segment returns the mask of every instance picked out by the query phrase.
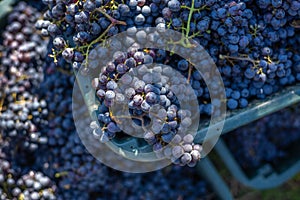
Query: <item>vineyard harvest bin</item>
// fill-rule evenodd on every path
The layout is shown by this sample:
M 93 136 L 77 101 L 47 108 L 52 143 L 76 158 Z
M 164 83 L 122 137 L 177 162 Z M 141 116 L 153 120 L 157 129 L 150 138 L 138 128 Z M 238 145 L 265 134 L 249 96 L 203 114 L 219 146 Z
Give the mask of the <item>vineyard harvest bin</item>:
M 299 156 L 300 149 L 298 144 L 298 148 L 291 147 L 289 152 L 291 155 L 288 159 L 283 161 L 281 165 L 275 166 L 269 165 L 271 164 L 266 164 L 262 166 L 257 170 L 256 170 L 254 175 L 250 176 L 248 171 L 243 170 L 239 164 L 236 160 L 224 141 L 220 139 L 217 144 L 215 148 L 217 152 L 235 178 L 245 185 L 258 189 L 264 189 L 276 187 L 293 177 L 297 173 L 300 171 L 300 154 Z
M 292 146 L 291 144 L 287 150 L 288 158 L 282 159 L 280 163 L 275 165 L 267 164 L 263 165 L 258 169 L 253 172 L 248 171 L 243 169 L 239 164 L 228 147 L 224 140 L 220 139 L 215 147 L 215 149 L 230 171 L 234 177 L 244 184 L 251 187 L 258 189 L 263 189 L 275 187 L 283 183 L 300 171 L 300 149 L 299 140 L 295 141 Z M 300 100 L 300 87 L 297 85 L 288 88 L 275 95 L 271 97 L 263 103 L 252 106 L 252 110 L 248 110 L 247 118 L 256 120 L 262 116 L 256 117 L 262 113 L 270 113 L 281 109 L 290 105 L 298 103 Z M 242 113 L 237 115 L 235 115 L 237 124 L 241 124 L 245 117 Z M 240 114 L 242 118 L 237 118 Z M 229 119 L 228 124 L 232 123 Z M 235 120 L 231 121 L 234 122 Z
M 246 109 L 245 109 L 231 113 L 226 121 L 223 133 L 229 132 L 230 131 L 266 115 L 298 102 L 300 101 L 300 96 L 299 98 L 300 90 L 298 86 L 288 88 L 281 93 L 280 94 L 276 94 L 264 101 L 259 101 L 251 105 Z M 229 151 L 227 151 L 226 155 L 226 149 L 228 150 L 221 140 L 217 145 L 216 148 L 218 152 L 223 151 L 224 154 L 223 158 L 226 164 L 233 173 L 239 172 L 240 176 L 236 175 L 239 180 L 249 181 L 253 180 L 262 182 L 266 179 L 257 179 L 253 178 L 249 180 L 243 171 L 241 171 L 238 165 L 233 158 Z M 293 166 L 288 168 L 283 172 L 279 174 L 269 175 L 267 179 L 274 177 L 271 181 L 277 179 L 283 180 L 283 181 L 287 179 L 297 172 L 300 168 L 300 162 L 295 162 Z M 12 0 L 5 0 L 0 3 L 0 27 L 5 23 L 5 16 L 11 9 L 11 5 L 16 1 Z M 206 165 L 204 163 L 199 165 L 201 170 L 201 165 L 207 166 L 206 169 L 211 169 L 206 171 L 212 172 L 212 176 L 210 178 L 212 183 L 214 176 L 216 182 L 220 182 L 220 187 L 218 188 L 217 184 L 213 184 L 218 194 L 219 194 L 222 189 L 221 186 L 224 186 L 223 182 L 220 178 L 218 174 L 213 167 L 207 167 L 213 165 Z M 203 141 L 208 128 L 208 123 L 205 123 L 200 126 L 201 129 L 198 132 L 195 142 Z M 118 144 L 118 146 L 123 146 L 123 148 L 131 148 L 131 143 L 124 143 L 122 144 Z M 228 193 L 228 188 L 224 187 L 223 188 L 225 192 L 228 196 L 228 198 L 221 197 L 219 198 L 226 199 L 232 199 Z M 267 171 L 262 169 L 262 172 Z M 265 188 L 263 187 L 256 187 L 259 188 Z M 251 185 L 246 183 L 244 184 Z M 268 187 L 272 187 L 272 185 Z M 254 184 L 258 185 L 257 183 Z
M 199 163 L 195 169 L 196 171 L 194 172 L 199 172 L 203 178 L 209 185 L 211 189 L 218 197 L 218 199 L 230 200 L 233 199 L 229 190 L 227 186 L 223 180 L 219 175 L 217 171 L 213 165 L 208 158 L 204 158 L 203 162 Z M 6 21 L 8 14 L 12 11 L 13 7 L 18 1 L 14 0 L 4 0 L 0 2 L 0 28 L 4 28 L 6 25 Z M 126 149 L 130 149 L 133 145 L 135 145 L 136 140 L 130 140 L 127 142 L 119 143 L 115 144 L 119 147 Z M 148 151 L 149 146 L 145 146 L 145 147 L 144 151 Z M 84 92 L 82 91 L 83 96 L 84 96 Z M 1 42 L 1 38 L 0 36 L 0 40 Z
M 239 127 L 247 124 L 260 118 L 277 111 L 294 104 L 300 101 L 300 91 L 299 86 L 292 86 L 286 88 L 279 92 L 271 96 L 264 100 L 258 100 L 251 102 L 247 108 L 234 111 L 228 114 L 222 134 L 224 134 L 235 129 Z M 114 140 L 109 144 L 111 148 L 120 149 L 124 150 L 124 152 L 130 152 L 132 148 L 139 151 L 136 152 L 147 152 L 150 150 L 150 146 L 145 143 L 141 143 L 133 138 L 128 138 L 123 140 Z M 210 121 L 205 121 L 200 124 L 200 128 L 195 138 L 195 142 L 200 143 L 204 141 L 204 138 L 214 138 L 214 134 L 207 136 L 206 134 L 209 129 L 218 132 L 220 125 L 217 123 L 212 126 L 209 126 Z M 79 74 L 77 77 L 80 83 L 79 86 L 83 96 L 89 108 L 94 108 L 93 102 L 89 102 L 89 98 L 94 94 L 89 94 L 89 88 L 91 81 L 83 77 Z M 133 157 L 129 154 L 124 156 L 129 158 Z M 134 155 L 136 159 L 139 155 Z M 204 152 L 205 156 L 208 152 Z

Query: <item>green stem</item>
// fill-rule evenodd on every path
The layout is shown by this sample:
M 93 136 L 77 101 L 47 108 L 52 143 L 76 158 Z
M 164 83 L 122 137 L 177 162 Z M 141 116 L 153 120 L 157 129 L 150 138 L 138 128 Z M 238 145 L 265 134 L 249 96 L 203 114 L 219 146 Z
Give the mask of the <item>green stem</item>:
M 189 64 L 189 69 L 188 73 L 187 84 L 190 84 L 191 77 L 192 73 L 193 65 Z
M 190 36 L 189 37 L 190 29 L 190 25 L 192 20 L 192 16 L 194 12 L 199 12 L 206 8 L 206 6 L 205 5 L 200 8 L 196 8 L 195 10 L 195 0 L 192 0 L 192 2 L 191 7 L 185 6 L 181 6 L 181 8 L 190 10 L 189 11 L 189 14 L 187 22 L 186 27 L 182 27 L 182 37 L 179 41 L 175 42 L 172 42 L 170 43 L 177 44 L 181 45 L 186 48 L 191 48 L 196 46 L 194 45 L 192 45 L 189 40 L 189 39 L 193 39 L 192 38 L 200 35 L 200 32 L 194 33 Z
M 84 46 L 79 47 L 78 50 L 82 50 L 86 48 L 87 48 L 86 51 L 85 55 L 86 59 L 86 64 L 88 64 L 88 57 L 90 49 L 93 45 L 101 41 L 106 35 L 110 29 L 111 28 L 116 25 L 127 25 L 126 22 L 117 20 L 112 17 L 106 13 L 104 9 L 102 8 L 100 8 L 96 10 L 98 11 L 111 21 L 111 23 L 105 31 L 98 37 L 89 44 Z
M 61 171 L 63 172 L 58 172 L 55 174 L 55 178 L 60 178 L 64 176 L 67 176 L 68 174 L 68 172 L 66 171 Z
M 192 4 L 190 10 L 187 23 L 186 33 L 186 37 L 190 36 L 189 35 L 190 29 L 190 25 L 192 17 L 192 15 L 194 11 L 194 2 L 195 4 L 194 0 L 192 0 Z
M 230 56 L 224 55 L 220 55 L 220 57 L 219 55 L 220 59 L 225 59 L 223 58 L 228 59 L 237 60 L 244 61 L 248 61 L 252 63 L 254 65 L 256 65 L 255 61 L 252 59 L 248 57 L 243 57 L 245 58 L 241 57 Z

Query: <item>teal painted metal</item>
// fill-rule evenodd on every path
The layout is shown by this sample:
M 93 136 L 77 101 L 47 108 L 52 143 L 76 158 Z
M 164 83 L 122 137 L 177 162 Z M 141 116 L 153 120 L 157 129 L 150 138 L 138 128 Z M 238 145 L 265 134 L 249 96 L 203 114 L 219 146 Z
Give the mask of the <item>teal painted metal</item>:
M 6 23 L 5 22 L 5 20 L 2 20 L 8 13 L 12 11 L 12 6 L 15 2 L 15 0 L 3 0 L 5 1 L 1 1 L 0 4 L 0 15 L 1 23 Z M 2 25 L 4 24 L 0 24 Z
M 300 155 L 297 162 L 296 160 L 294 163 L 287 167 L 281 172 L 276 171 L 271 165 L 265 165 L 261 167 L 256 171 L 256 175 L 253 177 L 248 177 L 247 174 L 241 167 L 235 159 L 223 140 L 221 138 L 215 147 L 216 150 L 227 167 L 230 171 L 233 176 L 243 184 L 253 188 L 260 189 L 266 189 L 276 187 L 287 181 L 295 175 L 300 171 Z M 294 157 L 290 159 L 295 159 Z
M 217 171 L 215 167 L 208 157 L 206 157 L 201 160 L 196 167 L 197 167 L 198 172 L 209 184 L 213 189 L 217 196 L 222 200 L 233 200 L 232 194 L 231 193 L 227 185 L 221 177 Z
M 220 139 L 215 147 L 215 149 L 228 168 L 231 172 L 233 176 L 241 182 L 246 185 L 258 189 L 263 189 L 275 187 L 283 183 L 288 180 L 293 176 L 300 171 L 300 155 L 298 152 L 297 156 L 291 154 L 288 164 L 283 162 L 282 165 L 277 167 L 281 170 L 276 169 L 270 165 L 265 165 L 261 167 L 255 172 L 255 176 L 249 177 L 245 171 L 241 167 L 235 159 L 224 141 Z M 269 98 L 265 101 L 260 103 L 254 104 L 250 107 L 243 111 L 237 113 L 229 117 L 226 122 L 224 132 L 225 133 L 238 127 L 244 125 L 262 117 L 269 114 L 298 103 L 300 102 L 300 85 L 296 85 L 287 88 Z

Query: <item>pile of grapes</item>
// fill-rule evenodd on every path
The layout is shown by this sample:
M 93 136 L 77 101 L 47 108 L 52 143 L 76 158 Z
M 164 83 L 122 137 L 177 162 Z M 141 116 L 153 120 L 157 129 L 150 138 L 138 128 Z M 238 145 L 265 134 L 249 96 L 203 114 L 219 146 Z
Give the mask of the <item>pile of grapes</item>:
M 102 67 L 101 72 L 93 81 L 93 85 L 100 103 L 98 116 L 101 126 L 94 122 L 90 123 L 100 141 L 106 142 L 123 132 L 119 126 L 117 117 L 109 111 L 115 102 L 126 99 L 132 118 L 138 125 L 143 126 L 149 121 L 149 110 L 157 104 L 163 107 L 158 114 L 160 120 L 153 120 L 151 129 L 144 132 L 145 140 L 152 146 L 154 151 L 163 151 L 164 156 L 169 157 L 173 163 L 194 166 L 201 156 L 201 147 L 194 148 L 194 137 L 189 134 L 181 135 L 176 133 L 183 132 L 192 124 L 185 110 L 181 110 L 171 88 L 172 80 L 160 79 L 150 82 L 151 77 L 143 72 L 145 64 L 161 63 L 170 66 L 184 75 L 193 89 L 199 103 L 198 109 L 200 113 L 209 117 L 218 107 L 224 99 L 211 102 L 208 88 L 201 75 L 188 60 L 180 57 L 173 52 L 159 49 L 141 49 L 137 43 L 144 43 L 148 40 L 153 40 L 154 35 L 138 28 L 155 27 L 158 33 L 168 29 L 176 30 L 182 34 L 182 38 L 177 41 L 170 41 L 175 44 L 179 44 L 187 48 L 193 48 L 188 39 L 193 39 L 205 48 L 216 64 L 222 76 L 226 92 L 226 101 L 228 109 L 246 108 L 250 100 L 257 99 L 263 99 L 272 94 L 281 90 L 284 86 L 294 84 L 300 80 L 299 68 L 300 64 L 299 50 L 295 47 L 299 44 L 299 19 L 300 1 L 242 1 L 238 2 L 209 0 L 205 1 L 194 0 L 190 1 L 166 0 L 148 1 L 144 0 L 114 1 L 107 0 L 99 1 L 85 0 L 87 1 L 45 1 L 49 8 L 45 13 L 43 19 L 37 22 L 36 26 L 44 36 L 50 35 L 53 40 L 52 56 L 55 62 L 62 59 L 71 64 L 73 70 L 85 75 L 92 73 L 92 69 L 98 67 L 87 63 L 93 55 L 92 50 L 112 36 L 125 31 L 127 35 L 123 42 L 133 46 L 126 51 L 117 53 L 112 60 Z M 128 86 L 124 94 L 117 94 L 118 84 L 123 75 L 135 69 L 139 70 L 143 76 L 139 79 L 132 79 L 125 78 Z M 165 75 L 163 69 L 152 69 L 159 73 L 152 72 L 152 76 Z M 185 91 L 185 87 L 177 88 L 179 93 Z M 162 149 L 173 142 L 170 149 Z M 192 94 L 185 94 L 188 99 Z
M 88 71 L 84 61 L 87 57 L 87 53 L 98 44 L 104 41 L 109 37 L 127 30 L 128 35 L 134 34 L 138 41 L 148 39 L 146 34 L 137 28 L 155 27 L 160 31 L 164 29 L 171 29 L 181 32 L 185 38 L 193 39 L 203 46 L 214 60 L 222 75 L 227 95 L 227 105 L 230 110 L 247 107 L 249 100 L 257 98 L 262 99 L 288 85 L 294 84 L 300 80 L 299 62 L 300 60 L 298 47 L 299 43 L 299 18 L 300 2 L 296 0 L 265 0 L 253 1 L 249 0 L 239 1 L 195 0 L 188 1 L 170 0 L 156 0 L 152 1 L 140 0 L 117 1 L 105 0 L 67 1 L 44 1 L 50 8 L 45 12 L 43 20 L 38 21 L 37 28 L 41 30 L 41 35 L 50 35 L 53 39 L 53 56 L 56 60 L 61 57 L 72 64 L 73 68 Z M 210 115 L 211 111 L 209 97 L 206 86 L 199 83 L 197 73 L 195 79 L 191 81 L 197 95 L 204 106 L 201 106 L 200 112 Z M 160 51 L 152 53 L 152 57 L 164 63 L 172 59 L 172 52 Z M 178 70 L 184 71 L 189 70 L 185 60 L 173 66 Z M 189 46 L 184 40 L 179 42 L 188 48 Z
M 97 99 L 100 103 L 97 109 L 97 120 L 90 123 L 95 138 L 99 140 L 100 144 L 125 135 L 139 128 L 143 130 L 143 138 L 153 149 L 157 155 L 169 158 L 174 164 L 181 165 L 195 166 L 201 157 L 202 144 L 194 144 L 194 135 L 187 132 L 193 123 L 192 111 L 181 107 L 180 100 L 195 97 L 198 103 L 197 109 L 201 115 L 208 119 L 224 100 L 229 110 L 244 108 L 254 99 L 262 99 L 300 81 L 300 56 L 299 52 L 300 38 L 300 0 L 235 0 L 59 0 L 47 0 L 39 1 L 31 0 L 30 4 L 23 2 L 17 3 L 8 17 L 0 41 L 0 199 L 213 199 L 205 182 L 191 169 L 174 165 L 163 170 L 146 174 L 131 174 L 118 172 L 101 164 L 85 149 L 76 131 L 72 114 L 72 92 L 76 74 L 95 77 L 91 82 Z M 289 114 L 269 116 L 254 126 L 241 129 L 225 139 L 244 167 L 259 167 L 261 163 L 285 156 L 284 148 L 299 138 L 296 129 L 299 125 L 295 114 Z M 136 38 L 140 42 L 156 39 L 141 29 L 153 27 L 160 33 L 168 29 L 180 32 L 183 37 L 171 42 L 189 49 L 193 48 L 192 40 L 203 46 L 215 63 L 223 79 L 227 98 L 211 101 L 208 87 L 203 78 L 190 61 L 170 51 L 160 49 L 140 48 L 130 37 Z M 108 41 L 110 37 L 125 32 L 128 37 L 124 42 L 133 46 L 126 51 L 115 52 L 114 59 L 105 64 L 97 74 L 93 74 L 97 66 L 91 69 L 92 63 L 87 63 L 96 47 Z M 121 126 L 118 116 L 110 111 L 118 102 L 128 107 L 133 126 Z M 292 115 L 295 119 L 291 128 L 288 119 Z M 276 131 L 268 132 L 271 126 L 277 126 Z
M 80 139 L 75 129 L 72 112 L 72 93 L 75 77 L 67 70 L 68 63 L 61 59 L 56 63 L 48 55 L 52 53 L 52 45 L 47 38 L 42 38 L 34 27 L 42 15 L 37 9 L 24 2 L 19 2 L 7 18 L 7 24 L 2 34 L 1 40 L 0 91 L 0 200 L 13 199 L 142 199 L 151 199 L 204 198 L 210 199 L 214 198 L 205 181 L 191 169 L 184 169 L 173 166 L 159 171 L 146 174 L 131 174 L 119 172 L 103 165 L 87 152 Z M 30 3 L 38 8 L 43 7 L 39 1 Z

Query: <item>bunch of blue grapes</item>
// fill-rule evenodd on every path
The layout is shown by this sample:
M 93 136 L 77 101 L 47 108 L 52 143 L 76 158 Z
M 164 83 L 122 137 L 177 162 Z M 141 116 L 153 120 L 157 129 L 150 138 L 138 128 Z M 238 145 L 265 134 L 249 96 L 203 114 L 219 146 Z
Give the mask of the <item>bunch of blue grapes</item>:
M 140 50 L 131 48 L 129 52 L 116 52 L 114 56 L 115 60 L 108 63 L 101 71 L 98 77 L 93 80 L 92 85 L 96 91 L 96 95 L 100 101 L 100 105 L 97 113 L 100 126 L 95 121 L 91 123 L 91 127 L 95 136 L 102 142 L 107 142 L 117 136 L 129 134 L 139 131 L 144 133 L 143 137 L 153 148 L 158 155 L 165 156 L 171 159 L 173 163 L 184 165 L 195 166 L 197 162 L 200 158 L 201 146 L 193 143 L 195 137 L 191 134 L 188 134 L 188 129 L 193 123 L 190 110 L 181 109 L 180 102 L 175 93 L 184 95 L 183 99 L 187 101 L 190 95 L 184 84 L 180 82 L 180 78 L 173 72 L 174 68 L 158 65 L 150 66 L 156 58 L 155 57 L 157 51 L 151 50 Z M 127 117 L 133 121 L 132 125 L 118 121 Z M 130 115 L 126 116 L 122 115 L 122 106 L 127 108 Z M 112 111 L 114 105 L 117 109 L 116 111 Z M 169 147 L 164 149 L 166 145 L 170 145 Z M 142 127 L 141 131 L 136 128 Z
M 0 199 L 3 200 L 7 199 L 11 196 L 9 196 L 12 192 L 13 188 L 15 184 L 15 180 L 17 173 L 11 166 L 10 162 L 5 158 L 5 155 L 1 150 L 0 155 L 1 155 L 0 162 L 0 187 L 1 185 L 0 193 Z M 2 140 L 0 146 L 2 148 L 4 144 L 4 143 Z M 7 189 L 4 189 L 5 188 Z
M 45 76 L 44 80 L 40 84 L 39 96 L 45 99 L 49 113 L 47 116 L 48 124 L 43 126 L 47 139 L 47 144 L 38 149 L 41 151 L 35 157 L 31 167 L 29 165 L 18 168 L 22 171 L 34 169 L 41 171 L 50 178 L 56 184 L 56 190 L 47 190 L 53 193 L 57 199 L 91 199 L 95 196 L 101 196 L 102 190 L 106 185 L 108 178 L 114 175 L 108 176 L 107 171 L 108 168 L 100 163 L 93 157 L 87 151 L 83 145 L 75 129 L 72 112 L 72 94 L 74 82 L 74 77 L 69 75 L 69 71 L 65 71 L 58 65 L 67 65 L 62 61 L 56 64 L 49 59 L 47 59 L 43 68 Z M 31 195 L 37 195 L 35 193 Z
M 12 190 L 13 199 L 18 199 L 47 200 L 55 200 L 57 199 L 56 192 L 56 186 L 49 177 L 45 176 L 42 172 L 36 171 L 31 171 L 26 174 L 22 175 L 15 183 L 16 187 Z
M 195 38 L 208 52 L 215 61 L 223 79 L 226 90 L 227 102 L 228 109 L 233 110 L 240 108 L 246 108 L 253 99 L 264 99 L 268 96 L 280 90 L 285 86 L 295 84 L 299 79 L 299 71 L 297 66 L 299 65 L 299 52 L 296 47 L 299 42 L 299 27 L 298 23 L 299 15 L 299 1 L 239 1 L 215 1 L 202 1 L 198 4 L 210 9 L 205 9 L 198 13 L 194 13 L 193 17 L 199 21 L 195 26 L 201 34 Z
M 42 71 L 43 62 L 46 56 L 47 50 L 47 45 L 49 40 L 44 38 L 38 34 L 35 28 L 35 22 L 41 17 L 42 13 L 39 12 L 34 8 L 28 5 L 24 2 L 19 2 L 14 8 L 7 18 L 6 26 L 2 33 L 2 38 L 1 42 L 3 46 L 1 49 L 1 65 L 0 69 L 1 73 L 11 76 L 17 80 L 30 79 L 31 83 L 37 85 L 42 80 L 43 76 L 41 75 Z
M 3 139 L 9 142 L 9 146 L 4 148 L 8 151 L 16 150 L 9 155 L 14 157 L 18 157 L 17 163 L 24 165 L 30 164 L 34 158 L 27 155 L 34 155 L 40 146 L 45 145 L 47 142 L 44 126 L 47 125 L 48 110 L 46 101 L 37 94 L 39 85 L 43 79 L 43 73 L 42 69 L 43 63 L 46 57 L 48 40 L 43 39 L 35 30 L 35 21 L 42 15 L 37 10 L 23 2 L 19 2 L 14 8 L 7 18 L 7 25 L 2 34 L 2 46 L 0 50 L 1 57 L 0 70 L 0 132 Z
M 211 7 L 211 11 L 204 11 L 205 15 L 199 18 L 203 18 L 198 24 L 202 29 L 202 36 L 196 38 L 205 47 L 216 63 L 222 76 L 226 88 L 227 106 L 231 111 L 238 108 L 246 108 L 252 99 L 263 99 L 279 90 L 284 86 L 296 83 L 296 75 L 297 71 L 292 71 L 293 57 L 297 52 L 281 48 L 278 42 L 270 42 L 269 38 L 263 32 L 268 30 L 261 19 L 261 13 L 265 11 L 260 9 L 255 3 L 246 1 L 245 2 L 225 1 L 220 2 L 212 1 L 207 1 L 207 6 Z M 288 39 L 295 38 L 295 28 L 285 23 L 284 26 L 290 33 Z M 296 19 L 290 19 L 291 21 Z
M 167 26 L 163 16 L 170 18 L 173 12 L 178 14 L 180 7 L 180 3 L 178 0 L 166 1 L 156 1 L 134 0 L 130 1 L 108 0 L 98 0 L 94 1 L 90 0 L 84 1 L 80 0 L 72 1 L 49 1 L 45 0 L 44 2 L 49 8 L 44 14 L 44 16 L 42 20 L 37 21 L 36 27 L 41 30 L 41 34 L 45 36 L 50 35 L 53 39 L 53 43 L 54 47 L 53 52 L 53 56 L 55 60 L 61 57 L 65 59 L 67 62 L 72 63 L 73 68 L 77 70 L 82 66 L 87 54 L 93 47 L 102 42 L 108 37 L 115 35 L 130 28 L 149 27 L 157 26 L 162 27 Z
M 245 169 L 249 169 L 259 167 L 265 163 L 269 163 L 276 166 L 280 164 L 280 160 L 287 158 L 291 152 L 288 148 L 298 143 L 300 138 L 299 129 L 299 121 L 297 117 L 299 114 L 299 106 L 298 105 L 283 110 L 263 118 L 251 124 L 245 126 L 230 133 L 224 137 L 230 149 L 237 160 Z
M 42 19 L 37 21 L 36 26 L 44 36 L 51 36 L 53 48 L 51 56 L 57 64 L 62 57 L 67 63 L 71 63 L 73 69 L 88 73 L 92 71 L 87 64 L 88 55 L 96 46 L 105 41 L 110 37 L 124 31 L 142 41 L 145 37 L 144 33 L 137 28 L 155 27 L 159 30 L 170 29 L 180 31 L 185 38 L 196 40 L 203 46 L 214 60 L 222 76 L 225 85 L 227 108 L 231 110 L 242 108 L 247 108 L 252 99 L 263 99 L 281 90 L 286 86 L 296 84 L 300 79 L 300 59 L 298 47 L 299 42 L 299 1 L 261 0 L 256 2 L 252 1 L 235 1 L 231 0 L 221 1 L 211 0 L 201 1 L 155 0 L 149 1 L 139 0 L 117 1 L 85 1 L 78 0 L 74 1 L 42 1 L 49 6 Z M 169 65 L 185 76 L 194 90 L 199 102 L 199 111 L 208 117 L 212 114 L 214 106 L 219 106 L 224 99 L 215 100 L 211 102 L 208 89 L 199 72 L 193 69 L 189 61 L 175 56 L 170 52 L 159 50 L 146 50 L 136 49 L 128 53 L 118 52 L 117 58 L 114 62 L 108 63 L 98 78 L 94 79 L 92 84 L 97 91 L 97 96 L 102 103 L 99 108 L 98 119 L 101 123 L 100 127 L 94 122 L 90 125 L 94 130 L 94 135 L 102 141 L 106 142 L 123 133 L 123 128 L 118 126 L 118 119 L 108 109 L 113 106 L 114 102 L 128 100 L 129 111 L 132 119 L 136 125 L 142 127 L 150 124 L 154 128 L 145 133 L 144 137 L 158 154 L 163 154 L 171 158 L 174 163 L 194 165 L 194 160 L 200 158 L 201 146 L 193 144 L 193 136 L 180 136 L 176 134 L 181 123 L 189 120 L 180 120 L 182 110 L 175 97 L 173 98 L 170 91 L 161 83 L 149 83 L 145 80 L 124 76 L 130 69 L 141 68 L 140 64 L 151 64 L 156 61 Z M 151 124 L 151 111 L 156 103 L 165 108 L 159 111 L 162 116 L 167 113 L 167 120 L 157 119 L 158 123 Z M 119 79 L 129 87 L 124 90 L 125 95 L 117 93 Z M 160 149 L 178 139 L 180 144 L 160 153 Z M 183 39 L 177 42 L 187 48 L 191 48 L 190 44 Z M 126 132 L 132 132 L 128 126 Z M 189 118 L 188 111 L 185 117 Z
M 210 54 L 214 59 L 222 75 L 226 89 L 227 101 L 227 105 L 230 110 L 247 107 L 251 99 L 264 99 L 268 96 L 280 90 L 285 86 L 295 84 L 298 80 L 298 63 L 299 51 L 295 47 L 299 42 L 298 38 L 297 21 L 300 15 L 290 15 L 289 12 L 298 12 L 299 1 L 259 1 L 255 2 L 251 1 L 238 2 L 232 1 L 225 1 L 222 3 L 215 2 L 210 17 L 211 22 L 210 29 L 211 30 L 210 39 L 206 39 L 207 48 Z
M 46 176 L 41 172 L 37 171 L 31 171 L 27 173 L 25 169 L 17 168 L 13 167 L 12 162 L 8 156 L 3 152 L 2 153 L 2 148 L 6 145 L 6 141 L 0 140 L 0 156 L 1 154 L 0 162 L 0 199 L 2 200 L 11 199 L 15 200 L 16 199 L 32 199 L 39 200 L 37 199 L 50 200 L 56 200 L 56 186 L 54 182 L 50 178 Z
M 45 127 L 47 126 L 48 110 L 46 101 L 40 97 L 37 93 L 40 84 L 43 80 L 43 74 L 42 67 L 46 58 L 47 46 L 48 41 L 42 38 L 35 30 L 35 21 L 42 15 L 37 10 L 23 2 L 19 2 L 14 8 L 7 18 L 7 25 L 3 31 L 0 52 L 1 56 L 0 69 L 0 132 L 1 136 L 0 143 L 0 182 L 1 188 L 0 195 L 0 199 L 55 199 L 55 188 L 49 178 L 38 172 L 30 172 L 37 175 L 34 180 L 24 183 L 21 176 L 28 172 L 28 168 L 33 166 L 37 150 L 42 146 L 46 146 L 48 140 Z

